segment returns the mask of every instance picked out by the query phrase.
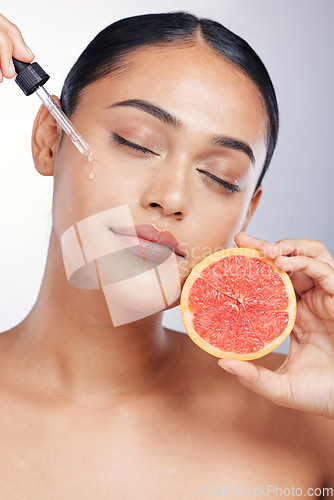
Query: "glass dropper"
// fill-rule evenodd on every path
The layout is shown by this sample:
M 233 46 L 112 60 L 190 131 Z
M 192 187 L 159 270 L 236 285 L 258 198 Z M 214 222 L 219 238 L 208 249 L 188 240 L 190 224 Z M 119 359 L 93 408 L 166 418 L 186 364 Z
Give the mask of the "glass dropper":
M 68 136 L 73 144 L 76 146 L 80 153 L 86 157 L 89 161 L 93 162 L 96 158 L 88 144 L 69 119 L 46 90 L 43 86 L 49 78 L 49 75 L 43 70 L 39 64 L 35 62 L 31 63 L 25 63 L 14 58 L 13 59 L 14 66 L 17 74 L 15 81 L 27 96 L 36 93 L 42 102 Z
M 79 133 L 72 123 L 68 118 L 50 95 L 43 86 L 39 86 L 35 92 L 52 115 L 82 155 L 83 155 L 90 161 L 94 161 L 96 158 L 87 142 L 85 140 Z

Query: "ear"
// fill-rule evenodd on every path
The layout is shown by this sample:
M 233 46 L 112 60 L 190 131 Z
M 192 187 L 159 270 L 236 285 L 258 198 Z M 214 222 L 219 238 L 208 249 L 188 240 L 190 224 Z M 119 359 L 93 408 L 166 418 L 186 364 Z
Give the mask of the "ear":
M 250 203 L 249 207 L 243 226 L 241 230 L 245 231 L 257 207 L 262 195 L 262 186 L 259 186 L 257 190 L 255 192 Z
M 32 153 L 36 170 L 42 175 L 48 176 L 53 175 L 56 151 L 61 137 L 61 129 L 51 114 L 43 104 L 38 112 L 34 122 L 32 134 Z M 59 100 L 56 96 L 52 96 L 59 106 L 61 106 Z

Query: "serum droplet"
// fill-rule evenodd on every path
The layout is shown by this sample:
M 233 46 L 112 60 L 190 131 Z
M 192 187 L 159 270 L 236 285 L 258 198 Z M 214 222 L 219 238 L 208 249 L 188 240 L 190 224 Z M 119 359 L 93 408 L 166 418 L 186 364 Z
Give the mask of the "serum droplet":
M 88 176 L 89 180 L 93 180 L 95 178 L 96 170 L 95 171 L 94 167 L 92 167 L 91 171 L 90 171 Z
M 91 160 L 90 160 L 92 164 L 91 169 L 88 176 L 89 180 L 93 180 L 95 177 L 96 172 L 95 165 L 96 167 L 96 162 L 95 157 Z

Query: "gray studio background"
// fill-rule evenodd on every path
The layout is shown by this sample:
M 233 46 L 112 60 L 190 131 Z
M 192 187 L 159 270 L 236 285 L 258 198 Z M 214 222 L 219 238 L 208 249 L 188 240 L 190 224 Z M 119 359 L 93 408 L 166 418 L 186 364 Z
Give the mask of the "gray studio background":
M 246 39 L 258 53 L 268 68 L 277 92 L 281 116 L 281 127 L 278 146 L 269 171 L 264 181 L 264 194 L 257 212 L 248 229 L 250 234 L 272 241 L 285 237 L 299 237 L 322 240 L 334 254 L 333 193 L 334 177 L 332 143 L 334 110 L 332 93 L 334 86 L 333 58 L 334 36 L 333 24 L 334 2 L 330 0 L 202 0 L 157 1 L 153 0 L 110 2 L 110 0 L 80 1 L 57 0 L 56 7 L 47 7 L 43 0 L 1 0 L 0 12 L 20 27 L 28 44 L 33 50 L 39 63 L 52 76 L 46 87 L 49 92 L 59 95 L 63 81 L 69 69 L 82 50 L 98 31 L 119 18 L 142 13 L 178 10 L 187 10 L 199 16 L 213 18 Z M 50 213 L 52 193 L 52 178 L 41 177 L 34 169 L 30 149 L 30 139 L 33 120 L 40 104 L 37 96 L 25 97 L 12 80 L 0 84 L 0 333 L 18 324 L 28 313 L 36 300 L 43 274 L 51 223 Z M 178 309 L 164 313 L 164 325 L 180 331 L 184 330 Z M 288 352 L 289 338 L 277 351 Z

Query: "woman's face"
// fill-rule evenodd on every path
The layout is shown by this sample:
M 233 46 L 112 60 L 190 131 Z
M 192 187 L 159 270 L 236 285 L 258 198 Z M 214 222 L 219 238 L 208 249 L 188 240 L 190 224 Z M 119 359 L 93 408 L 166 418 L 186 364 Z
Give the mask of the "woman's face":
M 267 119 L 259 91 L 252 81 L 206 46 L 200 44 L 190 47 L 170 45 L 163 47 L 138 48 L 128 56 L 123 69 L 86 87 L 76 110 L 71 118 L 91 147 L 97 159 L 95 180 L 88 180 L 91 164 L 80 155 L 67 138 L 63 139 L 55 158 L 54 171 L 55 180 L 53 214 L 53 230 L 58 240 L 68 227 L 89 216 L 114 207 L 128 205 L 135 224 L 154 224 L 161 230 L 169 230 L 178 241 L 186 256 L 177 258 L 182 285 L 195 263 L 216 250 L 233 246 L 234 235 L 243 228 L 257 200 L 252 197 L 265 160 Z

